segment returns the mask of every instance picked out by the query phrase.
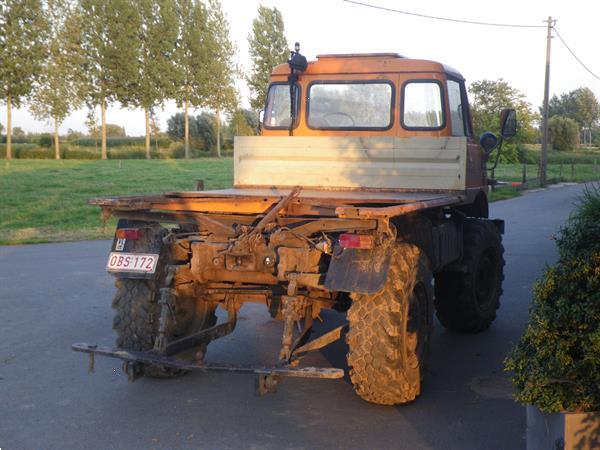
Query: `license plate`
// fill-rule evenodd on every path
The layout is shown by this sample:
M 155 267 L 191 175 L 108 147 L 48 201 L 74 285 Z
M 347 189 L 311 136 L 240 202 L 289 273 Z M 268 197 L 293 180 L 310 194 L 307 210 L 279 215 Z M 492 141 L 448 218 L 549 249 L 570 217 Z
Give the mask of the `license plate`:
M 108 259 L 107 268 L 108 271 L 113 271 L 117 272 L 122 271 L 144 273 L 153 273 L 155 272 L 159 256 L 158 254 L 145 254 L 133 253 L 111 252 Z

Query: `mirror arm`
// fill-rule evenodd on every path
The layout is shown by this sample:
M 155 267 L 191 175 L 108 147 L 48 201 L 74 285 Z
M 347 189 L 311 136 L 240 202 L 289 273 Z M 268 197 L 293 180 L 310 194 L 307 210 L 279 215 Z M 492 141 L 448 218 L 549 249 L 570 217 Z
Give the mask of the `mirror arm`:
M 498 149 L 494 164 L 491 168 L 487 168 L 487 170 L 491 171 L 495 170 L 498 164 L 500 155 L 501 153 L 504 137 L 501 135 L 497 145 L 493 148 L 492 148 L 488 154 L 488 156 L 490 155 L 493 150 Z
M 298 80 L 298 76 L 295 72 L 293 68 L 290 68 L 290 74 L 288 77 L 288 81 L 290 84 L 290 117 L 289 136 L 293 136 L 293 129 L 295 124 L 296 116 L 296 92 L 297 88 L 296 83 Z

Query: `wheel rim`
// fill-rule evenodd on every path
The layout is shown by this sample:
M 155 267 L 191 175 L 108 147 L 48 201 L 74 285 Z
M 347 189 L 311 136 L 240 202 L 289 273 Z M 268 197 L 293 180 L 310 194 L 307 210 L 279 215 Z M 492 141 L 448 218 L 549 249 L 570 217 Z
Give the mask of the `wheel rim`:
M 407 323 L 406 344 L 408 361 L 408 365 L 413 368 L 418 368 L 423 359 L 426 348 L 426 343 L 428 338 L 427 299 L 427 294 L 424 286 L 420 282 L 415 288 L 412 295 L 409 307 Z
M 485 309 L 492 301 L 496 288 L 498 275 L 496 258 L 492 249 L 488 249 L 483 253 L 478 265 L 475 275 L 475 293 L 478 305 Z

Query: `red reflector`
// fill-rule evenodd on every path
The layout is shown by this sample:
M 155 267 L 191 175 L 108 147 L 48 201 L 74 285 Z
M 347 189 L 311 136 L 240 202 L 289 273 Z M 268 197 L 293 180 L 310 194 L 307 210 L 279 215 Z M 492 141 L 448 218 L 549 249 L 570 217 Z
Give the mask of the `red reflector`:
M 116 233 L 116 237 L 119 239 L 125 239 L 136 240 L 140 238 L 141 236 L 141 230 L 137 229 L 117 229 Z
M 354 248 L 369 249 L 373 248 L 373 236 L 369 235 L 351 234 L 341 234 L 339 237 L 339 243 L 342 248 Z

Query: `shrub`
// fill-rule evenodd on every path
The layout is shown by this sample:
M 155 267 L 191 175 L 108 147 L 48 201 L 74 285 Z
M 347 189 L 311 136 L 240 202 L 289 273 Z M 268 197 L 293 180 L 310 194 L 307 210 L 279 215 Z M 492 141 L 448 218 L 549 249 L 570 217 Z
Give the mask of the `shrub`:
M 549 140 L 551 145 L 554 150 L 563 151 L 569 151 L 574 149 L 579 143 L 579 125 L 572 119 L 567 117 L 555 116 L 550 118 L 548 125 Z
M 93 160 L 97 160 L 101 158 L 101 155 L 99 151 L 97 152 L 91 149 L 82 148 L 74 147 L 70 147 L 69 149 L 61 152 L 62 153 L 61 157 L 64 159 L 70 159 Z
M 19 144 L 18 143 L 16 144 L 12 144 L 13 157 L 18 158 L 17 154 L 22 150 L 25 149 L 31 149 L 36 148 L 38 147 L 34 144 L 23 143 Z M 6 144 L 2 143 L 4 144 L 0 144 L 0 158 L 5 158 L 6 156 Z
M 514 371 L 513 380 L 517 389 L 516 399 L 521 402 L 534 405 L 544 412 L 575 411 L 600 411 L 600 188 L 592 186 L 584 194 L 576 211 L 561 230 L 557 240 L 560 258 L 554 266 L 548 267 L 534 289 L 534 298 L 527 327 L 519 342 L 506 360 L 506 369 Z
M 517 143 L 507 142 L 503 142 L 501 152 L 500 154 L 499 163 L 504 164 L 513 164 L 523 162 L 521 158 L 522 152 L 524 151 L 522 145 Z M 497 149 L 490 154 L 488 166 L 493 164 L 497 156 Z
M 49 134 L 43 134 L 39 137 L 38 141 L 38 143 L 41 147 L 45 147 L 48 148 L 52 146 L 53 140 L 52 136 Z
M 553 152 L 548 155 L 548 162 L 552 164 L 569 164 L 573 163 L 578 164 L 594 164 L 595 159 L 600 164 L 600 155 L 588 154 L 572 152 Z

